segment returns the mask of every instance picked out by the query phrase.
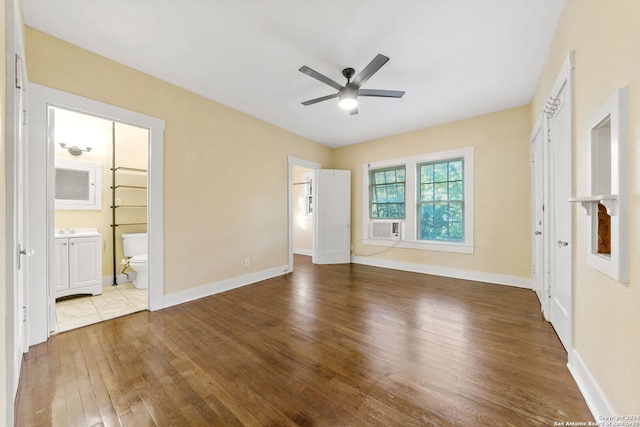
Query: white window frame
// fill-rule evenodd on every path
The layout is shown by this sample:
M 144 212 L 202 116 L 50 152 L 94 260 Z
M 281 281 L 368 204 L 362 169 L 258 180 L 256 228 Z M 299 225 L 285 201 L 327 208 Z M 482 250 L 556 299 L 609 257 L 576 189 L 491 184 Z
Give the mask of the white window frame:
M 55 158 L 55 168 L 84 171 L 89 173 L 89 200 L 55 199 L 55 210 L 102 210 L 102 166 L 100 163 L 60 158 Z
M 423 250 L 448 252 L 470 254 L 474 254 L 474 159 L 475 147 L 467 147 L 439 152 L 423 154 L 415 156 L 363 164 L 363 182 L 362 189 L 363 211 L 362 243 L 366 245 L 394 247 Z M 462 242 L 433 241 L 417 240 L 417 201 L 418 195 L 417 174 L 418 164 L 450 160 L 464 158 L 464 236 Z M 391 167 L 405 165 L 406 176 L 405 199 L 405 219 L 369 219 L 369 200 L 370 170 Z M 373 222 L 391 222 L 402 222 L 403 230 L 401 240 L 377 239 L 372 238 L 370 234 Z

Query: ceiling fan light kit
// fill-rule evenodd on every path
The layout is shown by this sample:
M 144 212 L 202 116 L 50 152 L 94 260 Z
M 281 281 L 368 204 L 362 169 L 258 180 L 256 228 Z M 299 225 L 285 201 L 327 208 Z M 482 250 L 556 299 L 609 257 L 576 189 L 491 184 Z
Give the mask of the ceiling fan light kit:
M 343 86 L 331 79 L 306 66 L 302 66 L 299 71 L 312 77 L 338 90 L 335 94 L 325 96 L 302 102 L 302 105 L 307 106 L 338 97 L 340 108 L 348 110 L 351 115 L 357 114 L 358 96 L 384 97 L 393 98 L 401 98 L 405 92 L 403 91 L 379 90 L 375 89 L 361 89 L 361 86 L 387 62 L 389 58 L 383 55 L 379 54 L 352 80 L 351 79 L 355 73 L 354 68 L 345 68 L 342 72 L 343 76 L 347 79 L 347 83 Z
M 347 84 L 344 88 L 339 91 L 339 107 L 346 110 L 351 110 L 357 107 L 358 103 L 357 98 L 357 89 Z

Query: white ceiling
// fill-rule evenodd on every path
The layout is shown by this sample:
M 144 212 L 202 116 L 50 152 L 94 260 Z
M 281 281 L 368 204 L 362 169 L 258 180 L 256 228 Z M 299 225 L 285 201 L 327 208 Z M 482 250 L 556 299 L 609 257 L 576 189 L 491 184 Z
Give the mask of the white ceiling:
M 25 24 L 308 138 L 331 147 L 336 147 L 440 124 L 525 104 L 530 102 L 562 10 L 566 0 L 318 0 L 135 0 L 50 1 L 23 0 Z M 305 107 L 301 101 L 335 93 L 334 89 L 298 71 L 304 64 L 344 85 L 341 69 L 348 67 L 361 71 L 379 52 L 391 58 L 362 88 L 407 91 L 402 99 L 360 98 L 358 115 L 351 116 L 339 108 L 336 99 Z

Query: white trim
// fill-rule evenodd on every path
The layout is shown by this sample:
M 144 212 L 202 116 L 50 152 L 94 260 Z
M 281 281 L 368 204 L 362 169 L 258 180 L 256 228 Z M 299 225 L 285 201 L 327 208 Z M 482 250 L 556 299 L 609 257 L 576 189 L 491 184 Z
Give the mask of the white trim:
M 608 417 L 615 416 L 616 412 L 608 401 L 604 393 L 584 362 L 575 349 L 569 352 L 569 361 L 567 366 L 586 402 L 593 416 L 596 421 L 603 421 L 603 417 Z
M 398 241 L 367 238 L 362 240 L 363 245 L 367 245 L 389 247 L 394 247 L 410 249 L 429 250 L 447 252 L 469 254 L 473 254 L 475 246 L 462 243 L 449 242 L 431 241 L 426 242 L 420 241 Z
M 323 168 L 320 163 L 309 161 L 291 156 L 288 156 L 288 179 L 287 183 L 288 205 L 287 209 L 288 225 L 288 272 L 293 272 L 293 255 L 294 251 L 293 244 L 293 169 L 294 165 L 316 170 Z M 315 247 L 315 232 L 312 238 L 312 247 Z
M 363 245 L 386 246 L 392 246 L 402 248 L 470 254 L 474 254 L 474 168 L 475 146 L 450 150 L 376 162 L 362 164 L 362 241 Z M 417 240 L 417 234 L 416 201 L 418 197 L 416 181 L 417 165 L 421 163 L 441 161 L 460 157 L 464 158 L 464 242 L 446 242 Z M 370 223 L 377 220 L 369 218 L 369 170 L 387 168 L 395 166 L 405 166 L 405 219 L 396 219 L 404 224 L 404 232 L 401 242 L 391 243 L 385 240 L 374 239 L 370 237 Z
M 509 286 L 527 289 L 532 289 L 530 278 L 496 274 L 467 270 L 423 264 L 418 264 L 358 256 L 354 256 L 351 260 L 353 263 L 398 270 L 426 274 L 459 279 L 483 282 L 492 284 Z
M 295 248 L 293 250 L 294 255 L 295 254 L 303 255 L 307 256 L 311 256 L 313 255 L 313 251 L 311 249 Z
M 165 295 L 164 300 L 164 304 L 165 308 L 196 300 L 207 297 L 212 295 L 252 284 L 275 277 L 287 274 L 289 272 L 287 264 L 282 266 L 276 267 L 247 275 L 232 278 L 204 285 L 178 292 Z
M 629 215 L 628 202 L 629 186 L 628 161 L 628 124 L 629 120 L 628 87 L 623 87 L 616 90 L 587 120 L 587 164 L 588 196 L 568 198 L 570 202 L 580 202 L 586 209 L 590 226 L 587 235 L 587 264 L 618 281 L 624 283 L 628 283 L 629 259 Z M 611 252 L 608 257 L 598 254 L 598 204 L 603 204 L 607 209 L 611 222 L 610 226 Z M 598 150 L 599 136 L 594 134 L 605 119 L 609 119 L 609 131 L 605 139 L 609 139 L 609 159 L 607 159 L 605 170 L 598 170 L 597 164 L 600 157 Z M 609 184 L 604 195 L 598 187 L 601 176 L 608 173 Z
M 54 158 L 51 148 L 47 142 L 47 107 L 51 105 L 149 129 L 148 219 L 149 241 L 149 280 L 152 285 L 149 289 L 149 310 L 157 310 L 163 308 L 164 292 L 163 203 L 163 170 L 164 120 L 108 104 L 33 83 L 29 87 L 30 116 L 29 125 L 29 167 L 31 172 L 29 185 L 30 201 L 30 226 L 36 231 L 30 235 L 30 247 L 36 248 L 36 254 L 30 259 L 29 273 L 42 280 L 30 280 L 29 320 L 30 326 L 30 345 L 46 341 L 49 335 L 48 324 L 51 320 L 43 323 L 38 316 L 31 322 L 34 313 L 49 313 L 52 296 L 44 297 L 49 283 L 53 283 L 53 274 L 52 261 L 54 228 L 53 165 Z

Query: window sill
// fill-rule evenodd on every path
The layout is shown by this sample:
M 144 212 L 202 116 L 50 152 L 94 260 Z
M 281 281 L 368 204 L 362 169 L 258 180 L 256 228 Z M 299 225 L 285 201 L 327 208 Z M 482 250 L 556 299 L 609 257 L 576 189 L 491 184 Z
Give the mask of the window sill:
M 363 239 L 362 242 L 365 245 L 402 248 L 432 251 L 446 252 L 468 254 L 474 254 L 474 245 L 462 243 L 442 242 L 425 242 L 417 241 L 377 239 Z

